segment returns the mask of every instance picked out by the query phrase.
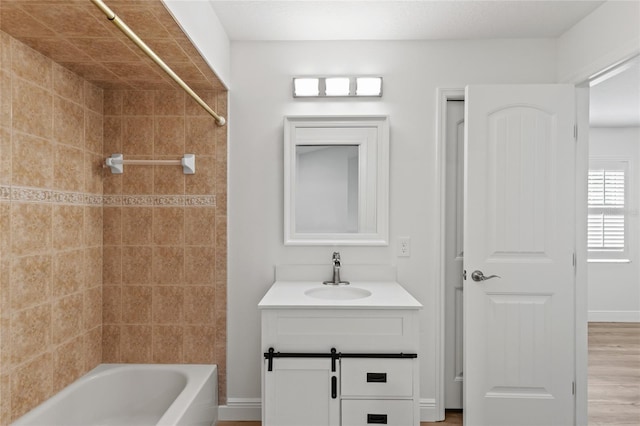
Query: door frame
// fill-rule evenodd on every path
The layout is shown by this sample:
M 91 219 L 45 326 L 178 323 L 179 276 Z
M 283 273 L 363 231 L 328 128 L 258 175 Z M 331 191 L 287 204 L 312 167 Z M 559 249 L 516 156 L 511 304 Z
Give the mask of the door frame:
M 575 340 L 575 409 L 574 418 L 577 425 L 587 424 L 587 284 L 586 239 L 587 201 L 586 180 L 588 165 L 588 137 L 589 87 L 581 84 L 576 86 L 576 123 L 577 129 L 575 159 L 576 176 L 575 241 L 576 262 L 574 286 L 575 306 L 574 332 Z M 436 295 L 436 340 L 438 347 L 435 360 L 436 366 L 436 392 L 435 413 L 441 421 L 445 418 L 444 364 L 445 356 L 445 267 L 446 257 L 444 252 L 446 207 L 445 199 L 446 187 L 446 123 L 447 115 L 446 106 L 448 100 L 465 100 L 465 88 L 437 88 L 436 121 L 436 132 L 437 186 L 439 193 L 437 216 L 438 229 L 436 235 L 436 246 L 439 254 Z

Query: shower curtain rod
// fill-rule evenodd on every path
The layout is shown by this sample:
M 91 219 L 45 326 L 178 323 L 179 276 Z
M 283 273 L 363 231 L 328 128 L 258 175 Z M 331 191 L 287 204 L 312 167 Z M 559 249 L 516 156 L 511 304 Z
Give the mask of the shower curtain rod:
M 146 54 L 159 66 L 201 106 L 212 116 L 214 117 L 218 125 L 223 126 L 226 122 L 225 118 L 219 115 L 194 92 L 152 49 L 143 41 L 101 0 L 91 0 L 107 17 L 111 21 L 130 39 Z

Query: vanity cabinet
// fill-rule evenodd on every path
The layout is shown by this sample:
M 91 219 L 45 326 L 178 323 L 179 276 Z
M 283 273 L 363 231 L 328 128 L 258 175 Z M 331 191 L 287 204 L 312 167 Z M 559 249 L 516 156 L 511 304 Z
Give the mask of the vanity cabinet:
M 291 298 L 287 302 L 268 294 L 261 303 L 263 368 L 262 384 L 263 426 L 362 426 L 383 424 L 397 426 L 419 426 L 419 341 L 418 310 L 422 306 L 396 283 L 388 283 L 398 292 L 403 290 L 409 298 L 405 300 L 397 295 L 374 297 L 385 286 L 351 282 L 354 287 L 367 289 L 373 293 L 366 305 L 363 300 L 328 302 Z M 312 284 L 280 288 L 281 292 L 290 296 L 292 291 L 308 292 Z

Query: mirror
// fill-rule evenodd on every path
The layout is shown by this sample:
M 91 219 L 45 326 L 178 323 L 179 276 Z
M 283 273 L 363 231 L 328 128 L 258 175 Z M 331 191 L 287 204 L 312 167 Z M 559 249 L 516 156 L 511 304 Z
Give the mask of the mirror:
M 379 116 L 361 117 L 285 117 L 285 245 L 388 245 L 388 118 Z

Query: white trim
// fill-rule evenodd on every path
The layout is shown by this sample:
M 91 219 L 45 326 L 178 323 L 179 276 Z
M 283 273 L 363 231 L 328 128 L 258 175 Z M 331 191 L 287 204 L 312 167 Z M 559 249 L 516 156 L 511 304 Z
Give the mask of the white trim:
M 261 421 L 262 414 L 261 403 L 261 398 L 227 398 L 227 405 L 223 405 L 219 406 L 219 420 L 224 421 Z
M 623 322 L 640 323 L 640 311 L 598 311 L 590 310 L 588 313 L 588 322 Z
M 444 418 L 440 418 L 438 414 L 437 409 L 436 399 L 432 398 L 420 398 L 420 422 L 434 422 L 444 420 Z
M 446 192 L 446 140 L 447 100 L 464 100 L 466 90 L 459 88 L 453 88 L 445 89 L 437 88 L 436 146 L 437 170 L 436 176 L 437 180 L 436 185 L 439 190 L 439 207 L 436 211 L 436 221 L 439 225 L 435 240 L 436 252 L 440 253 L 437 274 L 437 282 L 435 298 L 435 339 L 436 343 L 435 362 L 436 375 L 435 386 L 435 398 L 433 402 L 433 407 L 423 408 L 423 401 L 431 400 L 421 400 L 421 421 L 442 421 L 445 417 L 444 365 L 445 352 L 445 264 L 446 260 L 445 253 L 445 233 L 446 204 L 445 200 Z

